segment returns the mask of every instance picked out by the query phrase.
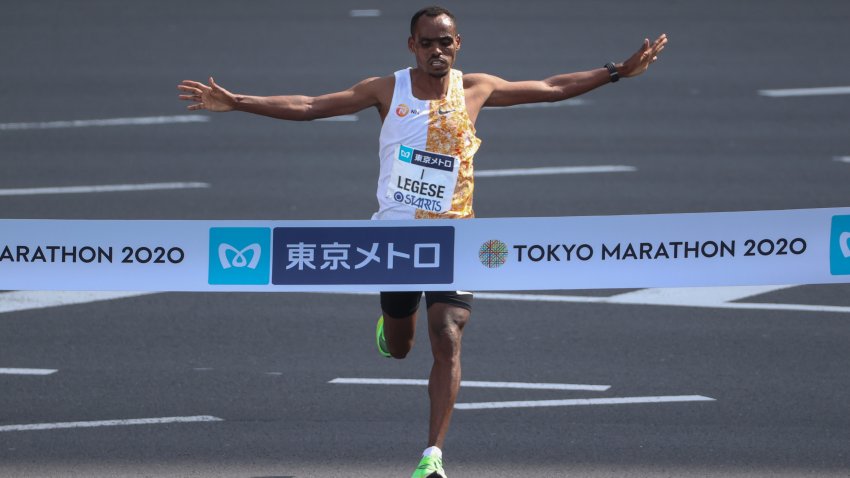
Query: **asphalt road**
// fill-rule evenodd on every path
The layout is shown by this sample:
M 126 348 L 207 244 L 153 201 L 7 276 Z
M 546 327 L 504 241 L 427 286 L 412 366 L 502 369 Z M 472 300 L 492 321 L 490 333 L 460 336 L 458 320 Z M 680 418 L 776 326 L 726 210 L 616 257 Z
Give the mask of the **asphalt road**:
M 345 88 L 367 76 L 386 75 L 413 62 L 405 43 L 410 15 L 421 5 L 404 2 L 181 2 L 7 1 L 0 16 L 0 189 L 203 181 L 209 188 L 81 194 L 0 195 L 1 218 L 232 219 L 366 219 L 374 211 L 378 118 L 374 111 L 360 112 L 356 121 L 289 123 L 241 114 L 208 114 L 208 121 L 131 126 L 46 127 L 47 122 L 187 115 L 174 86 L 182 79 L 214 78 L 232 91 L 256 94 L 316 94 Z M 320 294 L 163 294 L 0 313 L 0 366 L 59 370 L 46 376 L 0 374 L 0 476 L 409 477 L 427 437 L 427 396 L 424 386 L 336 384 L 336 378 L 425 379 L 432 360 L 422 322 L 417 345 L 405 361 L 382 360 L 374 351 L 374 321 L 379 312 L 376 296 Z M 595 215 L 843 207 L 850 204 L 850 158 L 850 95 L 767 98 L 759 90 L 847 86 L 850 4 L 841 1 L 587 2 L 445 2 L 456 13 L 463 43 L 457 67 L 467 72 L 486 71 L 515 81 L 598 67 L 608 61 L 625 59 L 646 38 L 666 31 L 671 45 L 645 76 L 600 88 L 575 105 L 483 111 L 476 128 L 484 143 L 475 160 L 478 170 L 556 166 L 628 165 L 637 171 L 624 173 L 487 178 L 476 180 L 476 214 L 481 217 Z M 610 385 L 605 392 L 464 387 L 459 403 L 694 395 L 715 399 L 697 402 L 457 410 L 444 450 L 450 477 L 565 476 L 603 477 L 850 476 L 850 417 L 847 413 L 850 315 L 846 312 L 490 300 L 481 298 L 464 339 L 464 380 Z M 850 306 L 846 286 L 800 286 L 744 299 L 750 303 Z M 4 426 L 180 416 L 213 416 L 222 421 L 2 432 Z M 351 9 L 380 9 L 379 17 L 351 17 Z M 577 291 L 563 294 L 614 295 L 625 291 Z

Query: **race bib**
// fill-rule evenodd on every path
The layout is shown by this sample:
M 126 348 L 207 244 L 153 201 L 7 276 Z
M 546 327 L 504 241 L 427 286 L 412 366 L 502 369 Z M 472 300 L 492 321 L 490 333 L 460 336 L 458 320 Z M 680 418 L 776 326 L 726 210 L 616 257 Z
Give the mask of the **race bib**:
M 445 212 L 451 209 L 452 199 L 457 181 L 460 160 L 453 156 L 435 153 L 416 149 L 402 145 L 397 145 L 389 186 L 387 190 L 387 197 L 397 202 L 432 212 Z

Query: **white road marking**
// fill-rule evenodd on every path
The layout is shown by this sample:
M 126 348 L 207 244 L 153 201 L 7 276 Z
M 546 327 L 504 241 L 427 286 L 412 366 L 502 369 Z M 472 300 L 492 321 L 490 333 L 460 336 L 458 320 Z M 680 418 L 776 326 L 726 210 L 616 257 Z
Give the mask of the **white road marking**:
M 377 9 L 361 9 L 357 10 L 350 10 L 350 16 L 355 18 L 372 17 L 378 17 L 381 15 L 381 11 Z
M 461 380 L 461 387 L 474 388 L 492 388 L 515 389 L 590 391 L 604 392 L 611 388 L 609 385 L 592 385 L 570 384 L 546 383 L 502 382 L 480 381 L 473 381 Z M 328 383 L 337 384 L 389 385 L 407 385 L 428 386 L 428 380 L 412 379 L 386 379 L 364 378 L 336 378 Z
M 626 293 L 610 296 L 555 295 L 522 293 L 482 292 L 474 292 L 475 299 L 502 300 L 532 302 L 577 303 L 600 303 L 611 304 L 672 306 L 729 309 L 798 311 L 807 312 L 821 312 L 850 313 L 850 307 L 842 306 L 769 303 L 756 303 L 724 302 L 710 303 L 696 295 L 694 301 L 689 301 L 683 296 L 681 301 L 675 304 L 668 300 L 652 300 L 651 296 L 655 293 L 648 292 L 640 297 L 634 297 L 630 300 Z M 330 292 L 318 292 L 323 293 L 353 295 L 364 295 L 377 296 L 378 292 L 346 292 L 342 293 Z M 672 290 L 670 289 L 643 289 L 647 291 L 657 291 Z M 682 288 L 685 292 L 689 289 L 705 289 L 703 288 Z M 774 286 L 778 289 L 785 288 L 789 286 Z M 741 296 L 738 300 L 745 298 Z
M 37 375 L 39 376 L 50 375 L 55 373 L 59 371 L 55 369 L 43 369 L 21 368 L 0 368 L 0 374 L 13 375 Z
M 496 177 L 517 176 L 540 175 L 569 174 L 603 173 L 624 172 L 632 172 L 638 170 L 634 167 L 630 166 L 606 165 L 600 166 L 580 166 L 558 167 L 549 167 L 514 169 L 488 170 L 475 171 L 475 178 L 486 177 Z
M 735 301 L 791 287 L 792 286 L 754 286 L 720 287 L 667 288 L 653 288 L 634 291 L 616 295 L 610 298 L 610 302 L 617 303 L 661 305 L 684 305 L 693 306 L 698 305 L 711 306 Z
M 684 396 L 658 396 L 636 397 L 606 398 L 578 399 L 552 400 L 520 401 L 488 402 L 460 403 L 455 403 L 455 409 L 469 410 L 512 408 L 548 407 L 565 406 L 611 405 L 628 404 L 665 403 L 680 402 L 689 402 L 716 401 L 712 398 L 696 395 L 686 395 Z
M 700 295 L 700 290 L 709 288 L 693 288 L 695 293 L 688 298 L 688 288 L 683 288 L 681 292 L 673 289 L 644 289 L 635 293 L 626 293 L 608 297 L 534 294 L 499 293 L 475 293 L 475 299 L 508 300 L 534 302 L 589 303 L 621 304 L 628 305 L 650 305 L 729 309 L 818 312 L 850 313 L 850 307 L 842 306 L 791 304 L 765 303 L 713 302 Z M 777 290 L 788 286 L 776 286 Z M 671 291 L 670 295 L 665 294 L 665 291 Z
M 827 87 L 807 88 L 785 89 L 758 90 L 759 95 L 770 97 L 786 97 L 809 96 L 832 95 L 850 94 L 850 86 L 842 86 L 838 87 Z
M 188 416 L 184 417 L 175 417 L 153 418 L 137 419 L 115 420 L 90 421 L 50 423 L 0 426 L 0 432 L 44 430 L 63 429 L 115 426 L 142 425 L 180 423 L 213 422 L 223 421 L 223 419 L 212 416 Z
M 171 183 L 122 184 L 116 185 L 100 185 L 57 187 L 29 188 L 7 189 L 0 189 L 0 196 L 44 195 L 51 194 L 69 194 L 92 193 L 119 192 L 160 190 L 187 189 L 209 188 L 211 184 L 200 182 L 173 182 Z
M 835 161 L 850 163 L 850 156 L 841 156 L 839 157 L 834 157 Z
M 117 292 L 113 291 L 99 292 L 85 291 L 81 292 L 71 291 L 17 291 L 13 292 L 0 293 L 0 313 L 4 313 L 61 306 L 120 299 L 151 294 L 153 292 Z
M 553 108 L 569 106 L 576 106 L 588 104 L 588 100 L 575 98 L 557 102 L 552 102 L 520 104 L 511 106 L 503 107 L 496 106 L 492 107 L 486 107 L 486 109 L 491 110 L 523 109 L 544 108 Z
M 314 121 L 340 122 L 355 122 L 359 119 L 357 115 L 343 115 L 325 118 L 320 118 Z
M 541 103 L 523 104 L 506 107 L 487 107 L 487 109 L 500 109 L 531 108 L 550 108 L 582 105 L 587 103 L 587 100 L 577 99 L 572 99 L 554 103 Z M 351 114 L 318 119 L 314 121 L 345 122 L 354 122 L 359 121 L 359 116 Z
M 578 303 L 596 303 L 630 305 L 650 305 L 749 310 L 762 310 L 843 313 L 850 313 L 850 307 L 843 306 L 769 303 L 722 302 L 722 297 L 726 300 L 741 300 L 756 293 L 763 293 L 786 288 L 791 286 L 698 288 L 668 288 L 646 289 L 606 297 L 593 296 L 483 292 L 474 293 L 477 299 L 531 302 Z M 120 299 L 158 293 L 160 292 L 76 292 L 54 291 L 21 291 L 0 293 L 0 313 Z M 377 296 L 378 292 L 320 292 L 328 294 Z M 716 301 L 708 299 L 713 296 Z
M 210 118 L 204 115 L 179 115 L 175 116 L 134 117 L 122 118 L 100 119 L 22 123 L 10 123 L 0 124 L 0 131 L 7 130 L 55 129 L 66 128 L 94 127 L 113 126 L 130 126 L 155 125 L 181 123 L 208 122 Z

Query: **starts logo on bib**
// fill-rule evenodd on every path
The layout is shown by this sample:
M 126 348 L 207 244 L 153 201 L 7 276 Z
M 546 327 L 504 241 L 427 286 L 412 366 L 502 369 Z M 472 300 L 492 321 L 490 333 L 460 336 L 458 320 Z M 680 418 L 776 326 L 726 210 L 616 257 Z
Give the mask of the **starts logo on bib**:
M 271 228 L 210 228 L 209 255 L 209 270 L 208 283 L 224 285 L 268 285 L 270 280 Z
M 830 243 L 830 270 L 832 275 L 850 275 L 850 216 L 833 216 Z

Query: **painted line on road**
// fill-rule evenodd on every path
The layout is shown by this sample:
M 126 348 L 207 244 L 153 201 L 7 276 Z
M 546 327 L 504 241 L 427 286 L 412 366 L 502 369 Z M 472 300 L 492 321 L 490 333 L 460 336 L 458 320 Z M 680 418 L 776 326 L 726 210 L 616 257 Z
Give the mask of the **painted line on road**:
M 115 420 L 90 421 L 70 422 L 50 423 L 15 425 L 0 426 L 0 432 L 64 429 L 138 425 L 209 422 L 218 422 L 224 419 L 212 416 L 186 416 L 184 417 L 173 417 L 153 418 L 137 419 Z
M 16 291 L 12 292 L 0 293 L 0 313 L 12 312 L 88 303 L 135 297 L 152 294 L 152 292 L 119 292 L 109 291 L 105 292 L 83 291 Z
M 41 376 L 50 375 L 59 371 L 56 369 L 44 369 L 22 368 L 0 368 L 0 375 L 32 375 Z
M 529 168 L 517 169 L 485 170 L 474 172 L 476 178 L 485 177 L 504 177 L 519 176 L 542 175 L 569 174 L 605 173 L 624 172 L 633 172 L 638 169 L 631 166 L 609 165 L 603 165 L 601 166 L 586 166 L 552 167 Z
M 610 297 L 611 302 L 618 303 L 664 305 L 704 305 L 711 306 L 745 299 L 751 297 L 789 288 L 792 287 L 787 285 L 779 286 L 752 286 L 718 287 L 666 288 L 656 288 L 644 289 L 620 294 Z
M 605 405 L 636 404 L 659 403 L 694 402 L 717 401 L 713 398 L 696 395 L 685 395 L 683 396 L 657 396 L 635 397 L 579 399 L 551 400 L 521 401 L 487 402 L 456 403 L 454 409 L 467 410 L 545 407 L 576 406 Z
M 775 286 L 755 287 L 746 286 L 742 287 L 710 288 L 665 288 L 645 289 L 606 297 L 594 296 L 484 292 L 475 293 L 476 298 L 490 300 L 505 300 L 525 302 L 576 303 L 595 303 L 625 305 L 644 305 L 753 310 L 816 312 L 839 313 L 850 313 L 850 307 L 844 306 L 768 303 L 723 302 L 721 298 L 728 300 L 741 300 L 750 296 L 787 288 L 791 286 Z M 101 301 L 114 300 L 158 293 L 156 292 L 80 292 L 58 291 L 19 291 L 0 293 L 0 313 L 21 311 Z M 370 296 L 377 296 L 378 292 L 322 292 L 326 294 Z M 717 302 L 707 299 L 708 296 L 714 297 Z
M 111 185 L 96 185 L 61 187 L 25 188 L 9 189 L 0 189 L 0 196 L 46 195 L 51 194 L 70 194 L 93 193 L 141 191 L 209 188 L 210 184 L 201 182 L 174 182 L 170 183 L 125 184 Z
M 534 383 L 512 382 L 473 381 L 461 380 L 461 387 L 474 388 L 530 389 L 541 390 L 561 390 L 584 391 L 594 391 L 603 392 L 610 389 L 610 385 L 557 384 L 559 383 Z M 405 385 L 428 386 L 428 380 L 410 379 L 388 379 L 366 378 L 337 378 L 327 383 L 338 384 L 381 385 Z
M 187 123 L 206 122 L 210 121 L 210 117 L 203 115 L 179 115 L 173 116 L 135 117 L 122 118 L 78 120 L 42 122 L 20 123 L 10 123 L 0 124 L 0 131 L 7 130 L 56 129 L 67 128 L 94 127 L 115 126 L 130 126 L 155 125 L 181 123 Z
M 846 313 L 850 313 L 850 307 L 842 306 L 794 304 L 725 302 L 711 303 L 701 299 L 698 295 L 694 296 L 694 300 L 686 300 L 686 295 L 678 302 L 667 300 L 653 300 L 649 293 L 642 297 L 626 296 L 628 293 L 605 297 L 595 296 L 530 294 L 491 292 L 476 292 L 475 297 L 479 299 L 530 302 L 577 303 L 594 303 L 628 305 L 650 305 L 707 308 L 752 310 L 787 311 Z M 346 292 L 342 293 L 330 292 L 320 292 L 335 294 L 377 296 L 378 292 Z M 642 289 L 647 291 L 672 290 L 680 288 Z M 782 289 L 788 286 L 775 286 Z M 692 288 L 681 288 L 686 290 Z
M 770 97 L 788 97 L 811 96 L 834 95 L 850 94 L 850 86 L 842 86 L 838 87 L 827 87 L 807 88 L 785 89 L 758 90 L 759 95 Z
M 597 303 L 627 305 L 645 305 L 729 309 L 783 311 L 850 313 L 850 307 L 843 306 L 793 304 L 724 302 L 715 303 L 703 302 L 697 298 L 691 302 L 683 300 L 677 302 L 661 300 L 656 301 L 649 297 L 636 298 L 622 297 L 618 295 L 608 297 L 557 295 L 529 294 L 499 293 L 476 293 L 475 298 L 495 300 L 508 300 L 532 302 L 575 303 Z
M 835 157 L 834 160 L 839 162 L 850 163 L 850 156 L 838 156 L 840 157 Z
M 549 108 L 553 108 L 584 105 L 589 103 L 589 101 L 584 99 L 575 98 L 557 102 L 531 103 L 521 104 L 503 107 L 501 106 L 491 106 L 485 108 L 491 110 L 523 109 Z
M 358 115 L 342 115 L 336 116 L 316 119 L 315 121 L 338 122 L 355 122 L 359 120 Z
M 583 105 L 587 103 L 587 100 L 577 99 L 572 99 L 553 103 L 541 103 L 523 104 L 504 107 L 487 107 L 488 110 L 491 109 L 540 108 L 555 108 L 559 107 Z M 350 115 L 343 115 L 325 118 L 316 119 L 315 121 L 342 122 L 354 122 L 359 121 L 359 116 L 352 114 Z
M 350 16 L 356 18 L 377 17 L 381 17 L 381 10 L 377 9 L 356 9 L 349 12 Z

